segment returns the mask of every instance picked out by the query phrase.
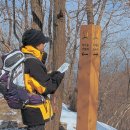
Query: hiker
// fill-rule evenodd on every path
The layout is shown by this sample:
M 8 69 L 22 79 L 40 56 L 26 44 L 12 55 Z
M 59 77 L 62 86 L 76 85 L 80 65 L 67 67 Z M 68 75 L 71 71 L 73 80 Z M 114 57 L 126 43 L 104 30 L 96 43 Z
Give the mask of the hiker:
M 28 93 L 41 95 L 43 98 L 43 103 L 41 104 L 33 105 L 29 104 L 25 105 L 25 106 L 21 111 L 23 122 L 24 124 L 28 126 L 27 130 L 44 130 L 45 122 L 52 118 L 54 114 L 50 103 L 50 99 L 46 96 L 49 94 L 53 94 L 56 90 L 61 82 L 64 76 L 64 73 L 61 73 L 57 71 L 55 71 L 49 74 L 48 75 L 47 70 L 45 66 L 45 61 L 47 56 L 45 52 L 44 51 L 44 47 L 45 43 L 49 42 L 49 38 L 44 36 L 44 34 L 40 31 L 34 29 L 30 29 L 26 31 L 25 31 L 22 37 L 22 40 L 23 46 L 21 47 L 21 51 L 26 55 L 32 55 L 32 58 L 29 58 L 25 61 L 24 66 L 24 80 L 26 89 L 28 92 Z

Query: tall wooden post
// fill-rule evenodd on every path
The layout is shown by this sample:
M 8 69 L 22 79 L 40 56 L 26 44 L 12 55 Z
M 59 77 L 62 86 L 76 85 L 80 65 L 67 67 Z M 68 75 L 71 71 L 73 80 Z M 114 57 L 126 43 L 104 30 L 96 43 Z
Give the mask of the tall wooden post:
M 80 39 L 80 56 L 79 63 L 78 82 L 78 94 L 77 109 L 78 113 L 77 120 L 77 130 L 96 130 L 97 115 L 98 97 L 98 87 L 99 77 L 100 59 L 100 50 L 101 34 L 101 30 L 100 26 L 99 26 L 91 24 L 89 25 L 83 25 L 81 26 Z

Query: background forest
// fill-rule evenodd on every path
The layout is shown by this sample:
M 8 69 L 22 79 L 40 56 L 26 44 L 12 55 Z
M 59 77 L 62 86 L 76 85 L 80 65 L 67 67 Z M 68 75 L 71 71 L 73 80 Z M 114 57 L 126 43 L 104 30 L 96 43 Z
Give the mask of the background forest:
M 66 61 L 70 63 L 70 67 L 65 76 L 65 80 L 62 83 L 56 94 L 51 96 L 53 104 L 56 99 L 57 103 L 53 105 L 56 106 L 57 112 L 58 113 L 56 117 L 52 122 L 52 130 L 58 130 L 59 126 L 58 122 L 60 117 L 61 105 L 62 101 L 69 106 L 70 110 L 76 111 L 77 83 L 78 62 L 79 58 L 80 36 L 80 29 L 81 25 L 90 24 L 100 25 L 102 29 L 101 54 L 101 66 L 100 70 L 99 93 L 98 120 L 110 125 L 120 130 L 130 130 L 130 64 L 130 1 L 128 0 L 0 0 L 0 54 L 6 53 L 11 49 L 18 48 L 22 45 L 21 42 L 21 36 L 25 30 L 31 28 L 35 28 L 43 31 L 47 35 L 51 38 L 51 42 L 47 44 L 45 50 L 48 54 L 48 58 L 46 64 L 48 71 L 55 70 L 60 67 L 60 65 Z M 0 106 L 1 113 L 0 114 L 0 119 L 10 120 L 16 117 L 3 116 L 2 113 L 9 110 L 5 104 L 3 100 L 0 101 L 4 104 Z M 48 129 L 49 123 L 46 130 L 50 130 Z M 0 66 L 2 66 L 1 62 Z M 6 111 L 5 106 L 7 109 Z

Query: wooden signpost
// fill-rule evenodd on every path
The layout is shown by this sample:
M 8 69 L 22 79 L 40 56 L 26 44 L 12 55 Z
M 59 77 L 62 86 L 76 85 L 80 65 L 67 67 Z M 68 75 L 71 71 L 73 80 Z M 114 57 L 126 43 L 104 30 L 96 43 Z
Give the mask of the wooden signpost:
M 99 78 L 100 60 L 100 50 L 101 34 L 101 30 L 100 26 L 89 24 L 91 25 L 83 25 L 81 26 L 80 37 L 80 54 L 79 63 L 78 82 L 78 93 L 77 110 L 78 114 L 77 119 L 77 130 L 96 130 L 97 115 L 98 99 L 98 88 Z

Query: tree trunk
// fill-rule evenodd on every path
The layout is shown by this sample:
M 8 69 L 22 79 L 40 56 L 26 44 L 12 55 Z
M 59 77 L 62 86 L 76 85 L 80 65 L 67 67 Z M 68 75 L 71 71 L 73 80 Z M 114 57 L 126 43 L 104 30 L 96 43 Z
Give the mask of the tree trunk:
M 10 46 L 11 39 L 12 35 L 12 22 L 10 10 L 8 4 L 8 0 L 5 0 L 6 7 L 8 16 L 9 23 L 9 27 L 8 40 L 8 45 Z
M 107 1 L 108 0 L 104 0 L 101 7 L 98 18 L 96 25 L 100 25 L 103 15 L 103 14 L 105 10 L 105 8 Z
M 70 107 L 68 108 L 72 111 L 77 112 L 77 88 L 74 88 L 71 98 L 70 103 Z
M 57 70 L 65 61 L 66 46 L 65 29 L 65 0 L 61 1 L 62 0 L 54 0 L 54 4 L 53 21 L 53 70 Z M 53 111 L 54 109 L 55 115 L 54 120 L 50 121 L 50 127 L 45 130 L 59 130 L 59 125 L 61 113 L 62 106 L 63 94 L 63 90 L 64 90 L 63 86 L 63 82 L 62 82 L 55 94 L 51 97 L 52 101 Z
M 28 0 L 25 0 L 25 30 L 29 29 L 28 28 L 28 24 L 29 26 L 28 21 Z
M 18 35 L 17 36 L 16 27 L 16 19 L 15 12 L 16 14 L 15 7 L 15 0 L 13 0 L 13 4 L 12 2 L 13 6 L 13 28 L 14 34 L 16 38 L 19 42 L 19 46 L 21 46 L 21 41 Z
M 50 0 L 50 7 L 49 12 L 48 25 L 48 32 L 49 36 L 51 39 L 49 48 L 49 52 L 48 61 L 47 68 L 49 71 L 52 70 L 53 66 L 53 60 L 52 62 L 53 56 L 53 43 L 52 45 L 53 39 L 53 38 L 52 34 L 53 36 L 52 31 L 52 24 L 53 16 L 52 18 L 53 14 L 53 9 L 54 1 L 52 0 Z
M 87 18 L 88 24 L 94 24 L 94 20 L 93 9 L 93 0 L 86 0 L 86 4 Z
M 43 20 L 44 18 L 42 8 L 42 0 L 31 0 L 31 9 L 33 18 L 32 27 L 33 28 L 37 29 L 42 31 L 43 27 Z

